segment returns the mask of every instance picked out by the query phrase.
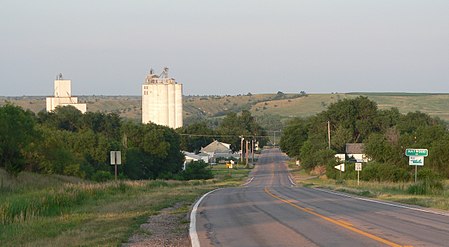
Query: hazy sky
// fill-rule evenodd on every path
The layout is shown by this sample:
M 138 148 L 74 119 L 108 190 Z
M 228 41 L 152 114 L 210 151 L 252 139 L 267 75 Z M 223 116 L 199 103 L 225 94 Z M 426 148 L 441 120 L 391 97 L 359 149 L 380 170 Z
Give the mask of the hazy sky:
M 258 93 L 267 92 L 298 92 L 303 90 L 310 93 L 364 91 L 449 92 L 449 0 L 443 0 L 239 0 L 132 0 L 128 1 L 102 0 L 0 0 L 0 95 L 52 95 L 53 81 L 57 73 L 62 72 L 65 78 L 72 79 L 72 92 L 76 95 L 140 95 L 141 85 L 151 66 L 159 73 L 165 65 L 170 68 L 170 75 L 183 84 L 185 95 Z

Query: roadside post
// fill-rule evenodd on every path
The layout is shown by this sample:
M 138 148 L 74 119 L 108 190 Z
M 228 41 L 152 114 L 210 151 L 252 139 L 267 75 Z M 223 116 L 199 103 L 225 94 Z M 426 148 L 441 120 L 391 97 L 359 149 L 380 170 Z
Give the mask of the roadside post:
M 345 163 L 342 163 L 342 164 L 335 166 L 334 167 L 334 168 L 339 170 L 340 171 L 339 174 L 340 174 L 339 177 L 340 181 L 341 179 L 341 173 L 345 171 Z
M 360 171 L 362 171 L 362 163 L 355 163 L 355 171 L 357 171 L 357 185 L 359 186 L 360 175 Z
M 345 159 L 346 155 L 344 154 L 335 154 L 336 161 L 341 164 L 334 166 L 334 168 L 339 170 L 340 171 L 339 174 L 339 178 L 341 181 L 341 174 L 342 170 L 344 173 L 345 169 Z
M 420 166 L 424 166 L 424 157 L 427 157 L 428 155 L 428 150 L 426 149 L 406 149 L 405 154 L 405 155 L 409 157 L 409 165 L 414 166 L 415 166 L 415 183 L 417 183 L 417 167 Z
M 118 170 L 118 165 L 121 165 L 121 151 L 110 151 L 110 157 L 111 165 L 114 165 L 115 167 L 115 180 L 117 180 Z

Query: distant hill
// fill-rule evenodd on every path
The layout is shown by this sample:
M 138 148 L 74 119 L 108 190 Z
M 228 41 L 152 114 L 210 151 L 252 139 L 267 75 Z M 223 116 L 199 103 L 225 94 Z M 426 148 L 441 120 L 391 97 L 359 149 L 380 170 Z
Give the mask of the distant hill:
M 262 94 L 232 95 L 188 96 L 184 96 L 184 114 L 185 122 L 188 123 L 200 119 L 218 119 L 230 112 L 238 112 L 244 109 L 249 110 L 254 116 L 259 117 L 270 115 L 285 120 L 289 118 L 300 116 L 305 117 L 313 115 L 324 110 L 332 103 L 345 98 L 354 98 L 361 95 L 369 98 L 377 103 L 380 109 L 388 109 L 392 107 L 397 107 L 401 113 L 420 111 L 430 115 L 439 117 L 445 121 L 449 121 L 449 94 L 379 93 L 362 93 L 364 92 L 350 93 L 314 94 L 286 94 L 279 92 L 276 94 Z M 139 121 L 141 117 L 141 100 L 140 96 L 80 96 L 79 100 L 88 104 L 88 111 L 113 112 L 118 113 L 120 116 Z M 7 101 L 33 111 L 38 112 L 45 109 L 45 97 L 25 96 L 21 97 L 0 97 L 0 105 L 4 105 Z

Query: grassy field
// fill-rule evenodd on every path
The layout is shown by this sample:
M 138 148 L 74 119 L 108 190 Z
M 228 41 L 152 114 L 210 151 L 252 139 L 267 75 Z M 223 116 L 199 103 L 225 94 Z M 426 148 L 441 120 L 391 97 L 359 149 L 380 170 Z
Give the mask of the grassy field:
M 449 121 L 449 94 L 426 94 L 384 93 L 352 93 L 350 94 L 312 94 L 306 97 L 302 97 L 293 99 L 276 100 L 267 102 L 261 102 L 251 107 L 251 111 L 254 115 L 271 114 L 277 114 L 285 117 L 310 116 L 320 112 L 326 109 L 328 105 L 336 102 L 341 99 L 348 98 L 354 98 L 360 96 L 365 96 L 374 101 L 378 104 L 379 109 L 389 109 L 393 107 L 398 108 L 401 113 L 405 113 L 419 111 L 426 113 L 432 116 L 439 117 L 445 121 Z
M 247 109 L 251 111 L 253 115 L 258 116 L 266 114 L 271 115 L 279 115 L 284 118 L 288 118 L 300 116 L 305 117 L 313 115 L 324 110 L 331 104 L 345 98 L 354 98 L 361 95 L 369 98 L 377 103 L 380 109 L 388 109 L 392 107 L 397 107 L 401 113 L 420 111 L 438 117 L 449 122 L 449 94 L 402 93 L 333 93 L 331 94 L 310 94 L 306 97 L 300 97 L 296 94 L 286 94 L 284 99 L 276 99 L 276 94 L 266 94 L 210 96 L 184 96 L 184 118 L 197 116 L 205 118 L 219 117 L 224 115 L 229 112 L 238 112 L 243 109 Z M 121 116 L 138 121 L 141 116 L 141 101 L 139 96 L 80 96 L 79 100 L 88 104 L 88 111 L 112 112 L 117 113 Z M 41 97 L 24 96 L 22 97 L 0 97 L 0 105 L 4 104 L 8 101 L 27 109 L 37 112 L 45 109 L 45 97 Z
M 162 209 L 178 205 L 182 205 L 177 211 L 181 211 L 187 215 L 191 205 L 198 197 L 206 192 L 219 187 L 234 186 L 240 185 L 248 173 L 250 169 L 238 169 L 230 175 L 224 176 L 224 167 L 213 167 L 213 172 L 217 174 L 216 179 L 204 181 L 164 181 L 160 180 L 146 181 L 124 181 L 100 183 L 93 183 L 74 178 L 61 176 L 47 176 L 23 172 L 16 178 L 9 177 L 4 171 L 0 169 L 0 246 L 118 246 L 129 238 L 149 216 L 159 214 Z M 187 219 L 179 224 L 189 224 Z
M 298 117 L 296 116 L 306 117 L 314 115 L 326 109 L 329 104 L 336 102 L 341 99 L 348 98 L 353 98 L 357 97 L 356 95 L 338 94 L 311 94 L 306 97 L 302 97 L 291 99 L 274 100 L 270 101 L 262 102 L 255 104 L 251 109 L 252 114 L 257 115 L 255 116 L 266 114 L 272 115 L 275 114 L 279 115 L 283 117 Z
M 400 182 L 396 183 L 390 182 L 375 182 L 361 181 L 358 186 L 356 180 L 346 180 L 342 182 L 317 176 L 311 176 L 302 169 L 290 162 L 289 167 L 293 177 L 300 186 L 325 188 L 331 190 L 353 194 L 360 196 L 369 197 L 377 199 L 402 203 L 444 210 L 449 210 L 449 181 L 444 181 L 444 190 L 437 194 L 419 195 L 409 194 L 407 189 L 414 184 L 410 182 Z

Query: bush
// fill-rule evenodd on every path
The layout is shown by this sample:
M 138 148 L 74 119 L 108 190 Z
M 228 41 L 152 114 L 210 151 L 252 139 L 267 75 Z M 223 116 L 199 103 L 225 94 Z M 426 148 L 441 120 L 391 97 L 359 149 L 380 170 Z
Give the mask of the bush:
M 109 172 L 105 171 L 96 171 L 92 177 L 92 181 L 93 180 L 97 182 L 104 182 L 110 180 L 111 180 L 115 177 Z
M 374 162 L 370 162 L 363 166 L 363 170 L 360 174 L 362 180 L 369 181 L 376 181 L 380 182 L 385 181 L 397 182 L 402 181 L 402 182 L 410 180 L 410 173 L 406 169 L 395 166 L 394 165 L 384 164 Z
M 429 194 L 438 194 L 442 192 L 444 188 L 442 181 L 442 178 L 438 174 L 427 168 L 424 168 L 419 170 L 418 174 L 418 182 L 408 187 L 407 192 L 410 194 L 420 195 Z
M 208 168 L 208 164 L 201 160 L 202 161 L 193 161 L 187 164 L 185 169 L 181 174 L 182 179 L 186 180 L 199 179 L 208 179 L 213 178 L 213 176 L 212 171 Z

